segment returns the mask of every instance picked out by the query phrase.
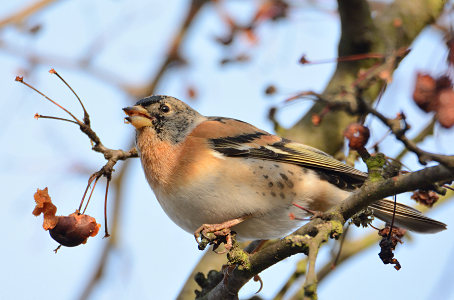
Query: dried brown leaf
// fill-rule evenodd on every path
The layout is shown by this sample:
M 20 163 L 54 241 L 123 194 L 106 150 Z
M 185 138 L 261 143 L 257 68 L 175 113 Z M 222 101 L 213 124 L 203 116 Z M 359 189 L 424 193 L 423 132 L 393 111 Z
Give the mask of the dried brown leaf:
M 36 205 L 33 211 L 33 215 L 38 216 L 42 213 L 44 216 L 43 223 L 43 227 L 46 231 L 55 227 L 58 221 L 57 217 L 55 215 L 57 210 L 56 206 L 52 202 L 50 197 L 48 194 L 48 189 L 47 187 L 43 190 L 37 189 L 37 191 L 34 195 L 34 200 L 35 198 Z

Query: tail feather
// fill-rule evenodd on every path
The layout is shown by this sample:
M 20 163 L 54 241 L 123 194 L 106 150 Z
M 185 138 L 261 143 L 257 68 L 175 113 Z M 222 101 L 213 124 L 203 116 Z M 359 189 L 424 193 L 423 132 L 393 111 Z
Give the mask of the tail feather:
M 395 211 L 394 224 L 395 226 L 404 228 L 414 232 L 423 233 L 435 233 L 446 229 L 447 225 L 443 223 L 425 216 L 418 210 L 409 206 L 397 202 Z M 373 212 L 374 216 L 384 221 L 389 224 L 392 222 L 394 211 L 394 201 L 383 199 L 369 206 L 369 207 Z

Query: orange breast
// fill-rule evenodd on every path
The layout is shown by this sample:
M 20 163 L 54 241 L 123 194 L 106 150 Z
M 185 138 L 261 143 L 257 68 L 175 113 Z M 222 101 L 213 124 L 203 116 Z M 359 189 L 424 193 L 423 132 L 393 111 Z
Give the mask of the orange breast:
M 178 158 L 181 151 L 181 145 L 174 145 L 169 142 L 163 141 L 157 138 L 152 129 L 145 128 L 139 135 L 137 139 L 137 147 L 139 148 L 142 165 L 147 179 L 152 186 L 153 189 L 165 187 L 171 183 L 173 172 L 178 162 Z

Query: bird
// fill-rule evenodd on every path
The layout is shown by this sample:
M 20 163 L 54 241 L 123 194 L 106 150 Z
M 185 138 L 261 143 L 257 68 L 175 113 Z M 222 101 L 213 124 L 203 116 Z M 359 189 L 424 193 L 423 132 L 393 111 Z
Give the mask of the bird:
M 367 174 L 343 163 L 321 150 L 271 134 L 248 123 L 233 118 L 204 116 L 182 101 L 170 96 L 154 95 L 140 100 L 133 106 L 122 108 L 128 116 L 124 119 L 135 127 L 135 141 L 145 176 L 159 203 L 171 220 L 184 230 L 195 235 L 197 241 L 210 232 L 220 236 L 227 235 L 227 244 L 231 244 L 231 231 L 235 232 L 237 240 L 249 240 L 283 238 L 301 225 L 294 219 L 303 219 L 313 211 L 324 212 L 339 203 L 364 184 Z M 393 224 L 419 233 L 434 233 L 446 229 L 446 224 L 427 217 L 412 207 L 397 202 Z M 394 211 L 394 201 L 382 199 L 369 206 L 374 216 L 390 224 Z

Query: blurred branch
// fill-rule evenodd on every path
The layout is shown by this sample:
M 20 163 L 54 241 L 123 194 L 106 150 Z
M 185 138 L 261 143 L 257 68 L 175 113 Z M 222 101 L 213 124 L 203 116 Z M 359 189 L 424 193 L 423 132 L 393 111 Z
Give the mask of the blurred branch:
M 29 49 L 25 49 L 14 45 L 10 43 L 5 43 L 0 41 L 0 49 L 12 55 L 21 57 L 31 64 L 39 64 L 48 66 L 49 65 L 56 67 L 80 70 L 92 75 L 102 81 L 121 89 L 127 93 L 129 89 L 128 85 L 124 84 L 124 80 L 111 72 L 105 69 L 87 64 L 86 58 L 79 60 L 54 54 L 49 55 L 30 51 Z
M 433 118 L 432 119 L 428 125 L 423 129 L 420 132 L 416 137 L 411 140 L 412 143 L 416 145 L 417 144 L 423 141 L 427 137 L 433 135 L 434 127 L 436 120 L 437 119 Z M 400 161 L 408 152 L 408 148 L 405 147 L 396 157 L 395 159 Z
M 365 0 L 338 0 L 338 8 L 341 24 L 341 36 L 338 49 L 338 56 L 340 57 L 354 54 L 367 53 L 371 51 L 372 46 L 375 42 L 377 29 L 376 29 L 372 19 L 368 2 Z M 350 63 L 345 66 L 352 66 Z
M 405 115 L 400 118 L 393 119 L 389 119 L 379 112 L 371 107 L 365 101 L 360 104 L 365 108 L 367 112 L 375 116 L 390 129 L 396 138 L 403 143 L 408 150 L 414 153 L 418 156 L 420 163 L 424 165 L 429 161 L 436 161 L 450 168 L 454 168 L 454 158 L 451 156 L 432 153 L 423 150 L 418 147 L 416 143 L 406 137 L 405 134 L 409 127 L 405 119 Z M 401 123 L 404 123 L 404 126 L 402 127 Z
M 42 0 L 32 3 L 32 4 L 13 14 L 7 17 L 2 20 L 0 20 L 0 29 L 5 26 L 8 25 L 17 25 L 24 22 L 27 18 L 45 8 L 51 4 L 55 2 L 57 2 L 57 0 Z
M 95 267 L 91 277 L 83 289 L 79 299 L 84 300 L 88 299 L 96 286 L 103 277 L 108 261 L 109 256 L 117 243 L 119 234 L 120 214 L 124 198 L 123 191 L 125 176 L 130 165 L 129 163 L 124 163 L 117 173 L 117 175 L 113 178 L 111 186 L 115 191 L 115 196 L 112 202 L 113 203 L 111 229 L 110 237 L 106 241 L 100 255 L 99 259 L 97 259 L 98 265 Z
M 296 270 L 291 275 L 284 285 L 279 291 L 273 299 L 276 300 L 283 300 L 286 294 L 289 290 L 298 280 L 299 279 L 306 274 L 307 264 L 307 257 L 306 257 L 297 262 L 296 266 Z
M 174 37 L 171 43 L 166 56 L 164 60 L 153 79 L 149 81 L 147 85 L 139 87 L 135 87 L 129 88 L 130 94 L 134 95 L 140 98 L 151 95 L 155 91 L 158 84 L 161 79 L 172 64 L 177 62 L 182 61 L 180 50 L 182 44 L 187 36 L 188 30 L 193 21 L 204 5 L 211 0 L 192 0 L 190 5 L 189 10 L 181 26 L 174 35 Z

